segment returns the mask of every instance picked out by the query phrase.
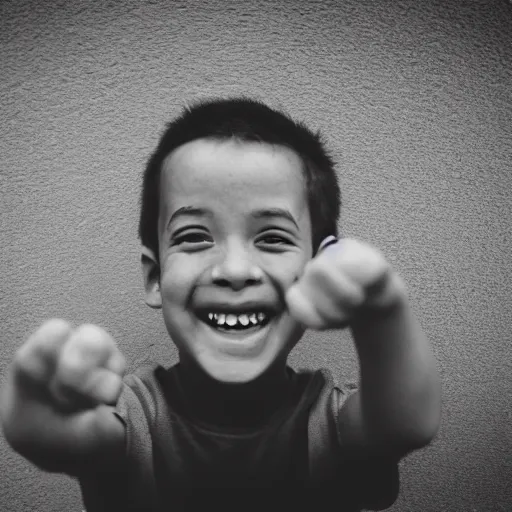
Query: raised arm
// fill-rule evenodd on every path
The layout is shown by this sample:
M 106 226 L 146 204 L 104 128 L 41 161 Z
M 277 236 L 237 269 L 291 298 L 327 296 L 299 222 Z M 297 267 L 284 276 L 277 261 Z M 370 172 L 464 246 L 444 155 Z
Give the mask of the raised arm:
M 13 449 L 43 470 L 64 473 L 77 476 L 97 467 L 105 467 L 118 461 L 124 452 L 125 434 L 124 425 L 112 411 L 121 391 L 124 359 L 110 336 L 100 328 L 93 325 L 83 325 L 74 331 L 66 321 L 54 319 L 47 322 L 38 329 L 17 352 L 1 392 L 0 401 L 0 419 L 5 437 Z
M 350 324 L 360 362 L 360 387 L 358 392 L 352 396 L 340 412 L 340 425 L 343 430 L 342 435 L 353 443 L 384 453 L 400 457 L 413 450 L 427 445 L 437 433 L 440 420 L 440 383 L 435 361 L 428 340 L 412 310 L 406 294 L 405 287 L 398 276 L 390 269 L 380 293 L 391 295 L 394 299 L 382 308 L 376 307 L 364 310 Z
M 440 390 L 439 377 L 429 343 L 410 306 L 404 283 L 378 250 L 368 244 L 352 239 L 345 239 L 328 247 L 307 264 L 302 276 L 285 294 L 290 313 L 300 322 L 313 329 L 351 328 L 360 361 L 360 389 L 346 401 L 339 414 L 341 434 L 346 444 L 352 447 L 398 458 L 410 451 L 429 443 L 437 432 L 440 420 Z

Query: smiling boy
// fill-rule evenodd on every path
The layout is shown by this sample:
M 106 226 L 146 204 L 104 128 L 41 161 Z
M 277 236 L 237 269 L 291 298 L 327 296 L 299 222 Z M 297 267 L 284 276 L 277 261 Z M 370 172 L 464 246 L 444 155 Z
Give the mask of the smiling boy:
M 123 378 L 124 358 L 109 335 L 98 326 L 86 325 L 74 329 L 62 319 L 46 322 L 18 351 L 2 395 L 2 422 L 6 438 L 16 450 L 43 469 L 67 473 L 79 478 L 87 510 L 193 510 L 221 506 L 225 509 L 299 509 L 335 497 L 340 510 L 382 509 L 394 502 L 398 487 L 397 462 L 406 454 L 429 443 L 437 432 L 440 412 L 439 381 L 429 344 L 409 306 L 405 285 L 378 250 L 358 240 L 345 239 L 323 248 L 320 242 L 336 232 L 340 194 L 332 162 L 318 138 L 302 125 L 258 102 L 243 98 L 197 103 L 169 125 L 148 164 L 144 177 L 140 229 L 146 304 L 161 309 L 167 330 L 179 353 L 179 363 L 170 368 L 147 368 Z M 352 393 L 336 388 L 328 371 L 293 371 L 287 364 L 288 355 L 307 329 L 351 329 L 360 361 L 360 389 Z

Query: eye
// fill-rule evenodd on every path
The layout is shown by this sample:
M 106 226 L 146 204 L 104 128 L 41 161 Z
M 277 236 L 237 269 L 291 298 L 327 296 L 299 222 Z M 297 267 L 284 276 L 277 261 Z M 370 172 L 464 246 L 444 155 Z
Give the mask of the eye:
M 288 241 L 282 237 L 275 235 L 269 235 L 264 237 L 260 240 L 266 243 L 274 245 L 277 244 L 288 243 Z
M 266 233 L 260 237 L 257 241 L 258 245 L 263 245 L 267 249 L 274 250 L 278 250 L 283 249 L 293 244 L 287 237 L 277 233 Z
M 174 235 L 171 242 L 171 245 L 176 246 L 183 246 L 187 248 L 200 249 L 210 246 L 213 242 L 212 236 L 205 232 L 201 231 L 190 231 L 185 233 L 181 232 Z

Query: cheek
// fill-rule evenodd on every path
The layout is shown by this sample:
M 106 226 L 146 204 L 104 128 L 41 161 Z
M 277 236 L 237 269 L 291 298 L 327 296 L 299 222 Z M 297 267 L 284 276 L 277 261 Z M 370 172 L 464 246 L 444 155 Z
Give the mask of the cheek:
M 161 291 L 163 303 L 169 305 L 177 305 L 184 306 L 191 289 L 192 284 L 194 281 L 194 266 L 189 264 L 182 258 L 175 257 L 167 259 L 162 269 L 161 284 Z
M 288 258 L 275 258 L 270 257 L 261 262 L 262 267 L 265 272 L 271 279 L 276 287 L 284 294 L 290 286 L 300 279 L 302 275 L 308 259 L 299 253 L 290 255 Z

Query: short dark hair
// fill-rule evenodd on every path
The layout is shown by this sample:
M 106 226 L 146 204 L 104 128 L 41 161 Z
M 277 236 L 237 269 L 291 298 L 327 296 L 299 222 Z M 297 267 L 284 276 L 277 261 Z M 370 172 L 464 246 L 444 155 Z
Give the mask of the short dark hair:
M 259 101 L 245 97 L 203 100 L 185 108 L 180 116 L 168 124 L 155 151 L 150 157 L 144 172 L 141 199 L 141 209 L 139 225 L 139 237 L 143 245 L 152 250 L 158 260 L 158 223 L 160 192 L 160 176 L 162 165 L 165 159 L 173 150 L 190 141 L 203 138 L 227 139 L 234 138 L 243 141 L 255 141 L 288 147 L 297 153 L 304 163 L 303 170 L 305 178 L 308 204 L 311 217 L 313 253 L 317 251 L 319 245 L 323 239 L 329 235 L 337 235 L 337 225 L 341 204 L 341 194 L 334 167 L 334 163 L 324 146 L 319 132 L 313 133 L 303 123 L 294 121 L 287 115 L 270 107 Z

